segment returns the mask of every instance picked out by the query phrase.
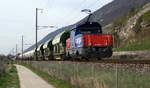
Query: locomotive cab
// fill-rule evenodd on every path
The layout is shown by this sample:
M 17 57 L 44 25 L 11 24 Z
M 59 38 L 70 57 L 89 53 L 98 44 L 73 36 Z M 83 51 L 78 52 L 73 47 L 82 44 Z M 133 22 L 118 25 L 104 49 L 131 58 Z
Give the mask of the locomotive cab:
M 82 34 L 102 34 L 102 29 L 100 24 L 96 23 L 87 23 L 85 24 L 80 26 L 76 28 L 75 33 L 75 35 Z
M 70 39 L 66 41 L 67 43 L 67 47 L 70 47 L 66 49 L 67 51 L 67 57 L 68 55 L 73 56 L 79 56 L 87 58 L 95 58 L 93 57 L 100 58 L 108 57 L 112 56 L 112 35 L 108 34 L 102 34 L 102 28 L 100 24 L 96 22 L 92 22 L 92 23 L 87 22 L 87 23 L 80 25 L 76 26 L 78 27 L 73 28 L 71 32 Z M 67 42 L 70 41 L 69 43 Z

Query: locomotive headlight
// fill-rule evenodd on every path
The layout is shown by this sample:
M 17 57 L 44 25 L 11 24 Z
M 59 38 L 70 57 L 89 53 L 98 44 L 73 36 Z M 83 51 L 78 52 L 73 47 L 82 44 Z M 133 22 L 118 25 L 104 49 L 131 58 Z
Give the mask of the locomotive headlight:
M 108 45 L 107 41 L 105 44 L 106 45 Z
M 89 42 L 89 46 L 92 46 L 92 42 Z

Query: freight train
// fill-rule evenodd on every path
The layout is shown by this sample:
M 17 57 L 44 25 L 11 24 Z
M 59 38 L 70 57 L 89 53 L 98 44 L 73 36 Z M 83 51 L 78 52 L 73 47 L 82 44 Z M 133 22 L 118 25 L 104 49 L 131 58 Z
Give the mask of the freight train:
M 38 59 L 40 60 L 45 59 L 43 60 L 56 59 L 60 59 L 64 60 L 65 59 L 69 59 L 67 60 L 74 58 L 86 59 L 87 60 L 92 58 L 96 58 L 100 60 L 102 58 L 111 57 L 113 52 L 112 53 L 113 41 L 113 36 L 110 34 L 103 34 L 102 27 L 99 23 L 95 22 L 86 22 L 86 23 L 74 26 L 72 29 L 67 29 L 69 30 L 64 31 L 57 35 L 53 38 L 50 39 L 46 42 L 38 46 L 37 51 Z M 32 50 L 27 52 L 23 54 L 24 59 L 34 59 L 35 57 L 35 49 Z

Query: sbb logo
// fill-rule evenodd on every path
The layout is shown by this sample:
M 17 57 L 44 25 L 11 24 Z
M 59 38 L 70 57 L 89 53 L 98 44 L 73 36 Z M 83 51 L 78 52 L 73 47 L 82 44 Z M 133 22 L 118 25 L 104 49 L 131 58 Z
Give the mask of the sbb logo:
M 82 40 L 81 41 L 81 36 L 79 39 L 78 37 L 75 41 L 77 45 L 81 44 Z

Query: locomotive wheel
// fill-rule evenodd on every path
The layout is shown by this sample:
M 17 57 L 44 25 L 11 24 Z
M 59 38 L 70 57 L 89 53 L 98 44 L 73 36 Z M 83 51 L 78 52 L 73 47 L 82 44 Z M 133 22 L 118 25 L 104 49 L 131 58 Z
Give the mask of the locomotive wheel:
M 111 57 L 112 55 L 112 49 L 110 47 L 107 52 L 107 57 Z
M 62 62 L 63 61 L 68 60 L 67 56 L 63 55 L 61 57 Z
M 85 57 L 81 57 L 82 60 L 89 61 L 89 58 Z
M 71 57 L 71 61 L 75 61 L 75 60 L 74 56 L 72 59 Z
M 65 58 L 65 60 L 70 60 L 71 58 L 70 54 L 68 53 Z
M 97 60 L 101 60 L 103 58 L 99 57 L 98 56 Z

